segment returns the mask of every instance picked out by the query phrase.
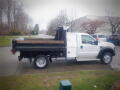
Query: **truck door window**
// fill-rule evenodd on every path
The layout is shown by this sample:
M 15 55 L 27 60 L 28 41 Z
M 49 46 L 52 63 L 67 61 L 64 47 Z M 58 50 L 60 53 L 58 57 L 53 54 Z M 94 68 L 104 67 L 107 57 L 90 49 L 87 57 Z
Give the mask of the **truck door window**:
M 95 40 L 91 37 L 88 35 L 82 35 L 82 43 L 85 44 L 91 44 L 95 42 Z

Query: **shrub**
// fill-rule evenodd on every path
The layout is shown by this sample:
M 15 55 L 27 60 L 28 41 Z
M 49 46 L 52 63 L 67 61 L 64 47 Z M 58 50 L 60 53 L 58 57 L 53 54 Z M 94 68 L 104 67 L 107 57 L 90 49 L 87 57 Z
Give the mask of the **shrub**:
M 8 31 L 8 35 L 23 35 L 23 33 L 19 30 L 11 30 L 9 33 Z

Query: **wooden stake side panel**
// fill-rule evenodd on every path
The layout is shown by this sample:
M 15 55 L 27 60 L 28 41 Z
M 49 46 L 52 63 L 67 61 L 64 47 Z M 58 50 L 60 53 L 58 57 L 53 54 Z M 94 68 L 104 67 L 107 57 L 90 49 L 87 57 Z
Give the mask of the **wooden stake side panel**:
M 56 40 L 16 40 L 16 43 L 21 44 L 64 44 L 64 41 Z

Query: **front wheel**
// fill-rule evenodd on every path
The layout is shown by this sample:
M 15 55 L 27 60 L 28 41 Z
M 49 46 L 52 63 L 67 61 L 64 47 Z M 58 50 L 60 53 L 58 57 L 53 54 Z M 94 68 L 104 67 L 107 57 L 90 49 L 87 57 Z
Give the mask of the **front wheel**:
M 48 61 L 47 57 L 43 56 L 37 56 L 34 61 L 34 66 L 39 69 L 42 69 L 47 67 L 48 65 Z
M 101 62 L 105 64 L 110 64 L 112 60 L 112 54 L 108 52 L 107 52 L 105 53 L 104 53 L 101 59 Z

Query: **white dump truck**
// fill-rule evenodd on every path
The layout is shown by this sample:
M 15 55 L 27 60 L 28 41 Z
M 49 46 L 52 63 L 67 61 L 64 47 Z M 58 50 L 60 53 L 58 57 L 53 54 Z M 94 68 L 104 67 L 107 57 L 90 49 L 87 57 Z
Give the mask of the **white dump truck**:
M 47 67 L 50 62 L 51 64 L 53 58 L 57 57 L 57 58 L 61 57 L 65 57 L 65 60 L 70 60 L 71 58 L 77 61 L 89 61 L 98 60 L 105 64 L 109 64 L 112 60 L 112 58 L 115 54 L 115 46 L 111 43 L 100 41 L 98 41 L 90 35 L 86 33 L 81 33 L 67 32 L 67 30 L 63 30 L 63 28 L 59 28 L 56 33 L 56 35 L 54 39 L 31 39 L 13 40 L 12 43 L 12 50 L 11 50 L 14 55 L 18 50 L 20 52 L 20 56 L 18 56 L 19 61 L 20 61 L 24 58 L 27 58 L 31 61 L 29 62 L 33 62 L 35 67 L 38 68 L 42 69 Z

